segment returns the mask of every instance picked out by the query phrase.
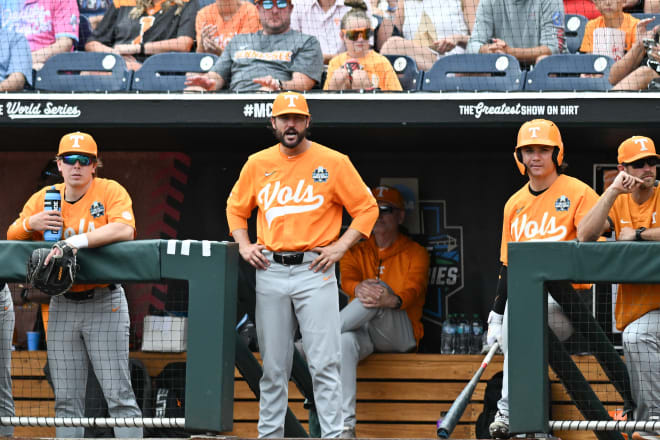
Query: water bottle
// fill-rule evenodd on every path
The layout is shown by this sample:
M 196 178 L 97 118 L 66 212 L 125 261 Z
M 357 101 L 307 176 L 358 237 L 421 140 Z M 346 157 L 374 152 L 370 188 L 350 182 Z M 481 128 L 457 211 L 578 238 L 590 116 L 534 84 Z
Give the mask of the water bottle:
M 48 211 L 52 210 L 61 211 L 61 195 L 59 190 L 55 189 L 54 184 L 51 188 L 46 191 L 44 205 L 44 210 Z M 57 241 L 61 239 L 62 231 L 59 229 L 55 231 L 49 230 L 44 231 L 44 240 L 49 241 Z
M 456 327 L 452 319 L 452 315 L 448 315 L 446 319 L 442 324 L 441 347 L 441 354 L 453 354 L 454 350 L 454 338 Z
M 470 354 L 477 354 L 481 353 L 483 341 L 483 337 L 484 329 L 482 321 L 479 318 L 479 314 L 474 314 L 471 324 Z
M 461 314 L 460 320 L 457 326 L 457 332 L 456 332 L 458 343 L 455 352 L 459 354 L 466 354 L 469 352 L 470 338 L 470 332 L 471 334 L 470 326 L 466 318 L 465 319 L 465 314 Z

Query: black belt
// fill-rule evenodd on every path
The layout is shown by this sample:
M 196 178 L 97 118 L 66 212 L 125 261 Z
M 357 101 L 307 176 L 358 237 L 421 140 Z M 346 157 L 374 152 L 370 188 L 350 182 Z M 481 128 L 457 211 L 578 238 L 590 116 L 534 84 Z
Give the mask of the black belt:
M 298 265 L 303 263 L 304 256 L 304 252 L 291 252 L 283 253 L 273 252 L 273 259 L 274 261 L 283 265 Z
M 78 291 L 74 292 L 70 291 L 63 294 L 64 297 L 70 300 L 77 301 L 89 300 L 94 298 L 96 288 L 83 291 Z M 117 289 L 119 285 L 115 284 L 111 284 L 106 287 L 111 291 Z

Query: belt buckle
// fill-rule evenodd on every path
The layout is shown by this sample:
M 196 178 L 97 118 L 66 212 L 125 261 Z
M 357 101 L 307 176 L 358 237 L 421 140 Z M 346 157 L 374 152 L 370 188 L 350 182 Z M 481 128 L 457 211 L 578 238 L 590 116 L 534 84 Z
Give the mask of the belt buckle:
M 297 265 L 303 263 L 304 253 L 302 252 L 298 252 L 296 253 L 292 253 L 288 254 L 284 253 L 278 253 L 274 255 L 278 258 L 273 258 L 277 261 L 279 258 L 279 263 L 283 265 Z

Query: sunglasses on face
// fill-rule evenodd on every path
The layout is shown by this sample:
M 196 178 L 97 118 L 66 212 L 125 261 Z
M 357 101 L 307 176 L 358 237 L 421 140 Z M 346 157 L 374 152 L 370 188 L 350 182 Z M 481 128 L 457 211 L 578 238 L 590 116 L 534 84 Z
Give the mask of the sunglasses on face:
M 628 165 L 635 169 L 640 169 L 644 167 L 646 163 L 647 164 L 651 167 L 657 166 L 659 161 L 658 158 L 654 157 L 650 157 L 646 158 L 640 159 L 639 160 L 629 163 Z
M 379 214 L 382 215 L 391 214 L 394 212 L 394 208 L 390 206 L 386 206 L 382 205 L 380 206 L 379 207 Z
M 81 155 L 75 154 L 73 155 L 66 155 L 61 157 L 62 162 L 68 165 L 75 165 L 78 161 L 81 166 L 86 166 L 90 165 L 93 161 L 92 157 Z
M 272 0 L 263 0 L 261 4 L 264 9 L 268 10 L 272 9 L 274 5 L 276 5 L 278 9 L 283 9 L 287 8 L 288 4 L 288 0 L 276 0 L 275 2 Z
M 362 29 L 343 30 L 344 35 L 351 41 L 357 41 L 360 36 L 362 39 L 367 40 L 373 35 L 373 30 L 369 28 L 360 28 Z

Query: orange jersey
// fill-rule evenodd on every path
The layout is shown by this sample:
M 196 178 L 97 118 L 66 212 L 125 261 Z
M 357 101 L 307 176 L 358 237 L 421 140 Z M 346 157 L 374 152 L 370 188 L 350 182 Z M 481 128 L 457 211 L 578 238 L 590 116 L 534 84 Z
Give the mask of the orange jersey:
M 623 331 L 627 325 L 652 310 L 660 308 L 660 286 L 656 284 L 620 284 L 618 290 L 615 311 L 616 325 L 619 330 Z M 660 208 L 660 188 L 656 186 L 652 197 L 640 205 L 634 202 L 630 194 L 622 194 L 617 197 L 608 215 L 613 223 L 617 238 L 622 228 L 627 227 L 635 229 L 642 227 L 649 228 L 654 228 L 658 227 L 656 216 Z
M 227 215 L 230 233 L 237 229 L 247 229 L 247 220 L 254 208 L 258 206 L 257 227 L 257 241 L 271 251 L 306 251 L 318 246 L 326 246 L 337 239 L 340 231 L 344 206 L 353 220 L 350 226 L 365 236 L 369 235 L 378 216 L 376 201 L 347 156 L 312 141 L 310 148 L 301 154 L 290 157 L 282 153 L 278 144 L 250 156 L 227 200 Z
M 364 57 L 357 59 L 359 63 L 367 73 L 373 88 L 379 88 L 384 91 L 401 91 L 402 89 L 397 75 L 388 59 L 372 50 Z M 328 67 L 327 79 L 324 85 L 324 90 L 328 90 L 329 83 L 335 70 L 343 67 L 348 59 L 348 54 L 344 52 L 330 59 Z
M 213 3 L 199 10 L 196 17 L 195 24 L 196 34 L 198 45 L 201 44 L 203 27 L 207 25 L 216 25 L 216 32 L 213 37 L 216 43 L 224 50 L 228 42 L 237 34 L 258 32 L 261 28 L 260 21 L 257 8 L 252 3 L 242 2 L 239 8 L 230 21 L 224 21 L 218 10 L 217 4 Z
M 423 308 L 425 301 L 428 280 L 429 256 L 425 248 L 401 234 L 392 245 L 385 249 L 379 250 L 374 238 L 361 242 L 351 248 L 340 261 L 341 281 L 342 288 L 352 299 L 357 285 L 365 279 L 379 279 L 385 282 L 402 300 L 401 309 L 405 310 L 412 325 L 415 337 L 418 342 L 423 336 L 423 327 L 421 321 Z
M 586 26 L 584 36 L 579 51 L 585 53 L 589 53 L 593 52 L 593 48 L 594 38 L 593 34 L 596 29 L 606 27 L 605 25 L 604 18 L 601 16 L 589 21 Z M 619 29 L 625 33 L 625 51 L 629 51 L 636 40 L 636 26 L 639 21 L 640 20 L 627 13 L 623 13 L 624 18 Z
M 135 228 L 135 222 L 131 198 L 125 189 L 116 181 L 100 178 L 94 178 L 84 197 L 73 203 L 67 202 L 64 197 L 64 184 L 56 184 L 55 188 L 59 190 L 62 198 L 61 213 L 63 220 L 63 239 L 80 234 L 90 232 L 101 226 L 111 223 L 123 223 Z M 31 196 L 24 206 L 18 218 L 9 227 L 7 233 L 7 240 L 27 240 L 42 241 L 44 236 L 43 232 L 37 231 L 29 231 L 29 217 L 44 210 L 45 193 L 52 186 L 46 186 Z M 99 285 L 91 285 L 75 284 L 70 291 L 82 291 L 91 289 Z
M 508 265 L 507 243 L 512 242 L 541 241 L 568 241 L 576 238 L 576 228 L 580 221 L 595 204 L 598 200 L 598 196 L 593 189 L 577 179 L 561 174 L 549 188 L 542 193 L 536 196 L 530 192 L 529 185 L 525 185 L 508 200 L 504 209 L 504 214 L 501 247 L 501 260 L 504 265 Z

